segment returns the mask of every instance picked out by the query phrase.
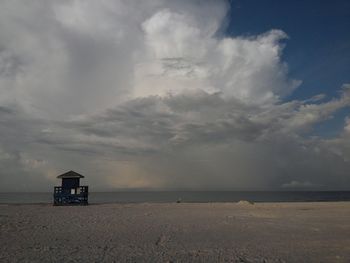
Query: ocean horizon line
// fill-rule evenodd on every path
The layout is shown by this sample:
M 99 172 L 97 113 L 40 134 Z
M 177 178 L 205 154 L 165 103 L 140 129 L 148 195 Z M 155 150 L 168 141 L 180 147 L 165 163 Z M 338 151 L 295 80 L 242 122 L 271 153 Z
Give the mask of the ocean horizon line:
M 146 189 L 131 188 L 129 189 L 124 189 L 107 190 L 103 190 L 89 191 L 89 193 L 108 193 L 131 192 L 273 192 L 277 193 L 282 192 L 280 193 L 289 192 L 350 192 L 350 189 L 321 189 L 323 190 L 317 189 L 282 189 L 278 190 L 258 189 L 232 189 L 234 190 L 226 189 L 204 189 L 200 190 L 196 189 L 152 189 L 154 188 Z M 19 193 L 32 194 L 30 193 L 37 194 L 51 194 L 53 191 L 3 191 L 5 192 L 0 191 L 0 194 L 12 194 Z

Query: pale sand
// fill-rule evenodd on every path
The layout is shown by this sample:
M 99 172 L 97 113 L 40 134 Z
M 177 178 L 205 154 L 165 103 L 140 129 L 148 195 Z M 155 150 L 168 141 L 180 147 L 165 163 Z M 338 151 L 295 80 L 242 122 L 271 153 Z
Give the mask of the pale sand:
M 151 262 L 350 262 L 350 202 L 339 202 L 337 203 L 264 203 L 258 204 L 216 203 L 194 204 L 189 203 L 153 204 L 118 204 L 92 205 L 85 207 L 55 207 L 48 205 L 0 205 L 0 262 Z

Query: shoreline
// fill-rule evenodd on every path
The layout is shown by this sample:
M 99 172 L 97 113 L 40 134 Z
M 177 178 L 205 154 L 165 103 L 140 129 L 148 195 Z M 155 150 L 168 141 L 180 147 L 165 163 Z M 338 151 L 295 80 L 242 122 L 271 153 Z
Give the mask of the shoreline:
M 210 203 L 233 202 L 237 202 L 241 200 L 248 200 L 256 203 L 273 202 L 322 202 L 345 201 L 350 201 L 350 191 L 330 191 L 326 192 L 314 191 L 315 192 L 303 191 L 267 192 L 236 192 L 232 191 L 222 192 L 211 191 L 189 192 L 188 191 L 182 192 L 173 191 L 175 192 L 121 192 L 101 193 L 91 192 L 89 195 L 89 204 L 96 204 L 119 203 L 171 203 L 179 201 L 183 203 Z M 38 204 L 53 203 L 53 193 L 0 193 L 0 204 Z
M 148 201 L 142 202 L 98 202 L 90 203 L 90 201 L 88 205 L 71 205 L 55 206 L 58 207 L 77 207 L 107 205 L 113 205 L 136 204 L 173 204 L 177 205 L 186 204 L 237 204 L 240 202 L 247 202 L 251 205 L 262 204 L 296 204 L 305 203 L 309 204 L 316 203 L 314 204 L 323 203 L 350 203 L 350 200 L 341 200 L 337 201 L 331 200 L 326 200 L 314 201 L 316 200 L 308 201 L 309 200 L 301 201 L 258 201 L 242 200 L 237 201 L 229 201 L 225 202 L 221 201 L 205 202 L 188 202 L 184 201 L 178 202 L 177 201 L 171 202 L 164 201 L 156 202 L 146 202 Z M 31 206 L 29 205 L 38 206 L 54 206 L 53 203 L 42 202 L 30 203 L 1 203 L 0 201 L 0 206 Z

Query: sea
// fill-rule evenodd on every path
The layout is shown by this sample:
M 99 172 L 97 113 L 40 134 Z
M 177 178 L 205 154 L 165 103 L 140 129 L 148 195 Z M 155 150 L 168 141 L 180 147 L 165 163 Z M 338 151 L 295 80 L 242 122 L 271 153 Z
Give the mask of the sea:
M 89 193 L 89 204 L 119 203 L 160 203 L 183 202 L 192 203 L 221 202 L 237 202 L 243 200 L 254 202 L 293 202 L 346 201 L 350 201 L 350 191 L 129 191 L 121 191 L 117 192 L 93 192 Z M 0 193 L 0 204 L 48 204 L 53 202 L 53 197 L 52 193 Z

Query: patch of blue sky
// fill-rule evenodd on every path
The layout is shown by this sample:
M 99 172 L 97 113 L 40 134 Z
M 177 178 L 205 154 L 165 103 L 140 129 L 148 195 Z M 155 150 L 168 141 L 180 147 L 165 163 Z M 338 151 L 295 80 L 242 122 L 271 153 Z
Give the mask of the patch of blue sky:
M 257 35 L 273 29 L 283 30 L 290 38 L 282 41 L 287 45 L 283 52 L 282 60 L 288 64 L 290 78 L 302 80 L 302 84 L 284 100 L 304 100 L 319 94 L 326 94 L 326 100 L 338 96 L 342 85 L 350 82 L 350 0 L 338 0 L 334 1 L 322 0 L 289 1 L 267 0 L 261 1 L 251 0 L 230 0 L 231 7 L 227 20 L 226 35 L 233 36 L 244 36 Z M 333 118 L 318 124 L 314 128 L 311 134 L 326 137 L 331 137 L 340 133 L 344 126 L 344 118 L 350 115 L 350 108 L 345 108 L 334 114 Z
M 245 0 L 230 0 L 231 8 L 228 19 L 226 34 L 236 36 L 245 36 L 261 34 L 272 29 L 282 29 L 290 38 L 285 41 L 286 47 L 283 53 L 283 60 L 288 64 L 290 76 L 303 81 L 302 85 L 286 99 L 288 100 L 299 99 L 304 99 L 322 93 L 335 97 L 337 92 L 343 83 L 350 83 L 350 36 L 349 32 L 350 24 L 350 1 L 346 0 L 329 1 L 325 0 L 286 1 L 268 0 L 263 1 Z

